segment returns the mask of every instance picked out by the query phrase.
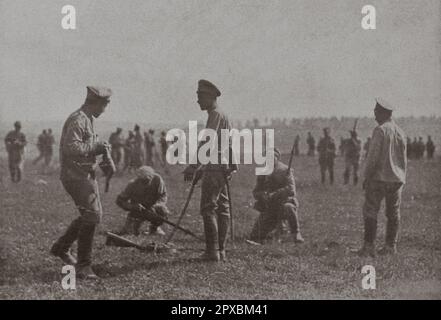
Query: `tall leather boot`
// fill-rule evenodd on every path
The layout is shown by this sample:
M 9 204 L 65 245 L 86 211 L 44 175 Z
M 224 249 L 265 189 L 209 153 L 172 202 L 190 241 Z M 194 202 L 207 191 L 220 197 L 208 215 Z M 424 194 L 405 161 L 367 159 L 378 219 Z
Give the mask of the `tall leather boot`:
M 375 242 L 377 230 L 377 220 L 372 218 L 364 218 L 364 243 L 362 248 L 358 251 L 358 255 L 366 257 L 367 256 L 375 257 L 376 255 L 375 246 Z
M 61 258 L 64 263 L 72 265 L 76 265 L 77 261 L 70 252 L 70 248 L 75 240 L 76 241 L 78 236 L 79 230 L 81 223 L 81 219 L 77 218 L 72 222 L 66 231 L 53 245 L 50 251 L 52 255 Z
M 207 261 L 220 261 L 219 251 L 217 250 L 218 246 L 218 230 L 217 221 L 215 216 L 211 214 L 205 214 L 203 217 L 206 246 L 205 253 L 201 257 L 201 259 Z
M 383 255 L 390 254 L 396 254 L 397 250 L 396 247 L 398 235 L 399 225 L 399 219 L 397 218 L 388 218 L 387 221 L 386 229 L 385 246 L 381 249 L 379 250 L 379 254 Z
M 77 277 L 81 279 L 92 280 L 98 278 L 91 268 L 92 260 L 92 251 L 94 235 L 96 227 L 94 224 L 89 224 L 81 223 L 80 229 L 78 235 L 78 262 L 76 266 L 76 273 Z
M 231 216 L 219 214 L 221 215 L 218 215 L 218 234 L 219 248 L 220 260 L 225 261 L 226 261 L 226 253 L 225 249 L 227 240 L 227 236 L 229 228 L 230 222 L 230 217 Z

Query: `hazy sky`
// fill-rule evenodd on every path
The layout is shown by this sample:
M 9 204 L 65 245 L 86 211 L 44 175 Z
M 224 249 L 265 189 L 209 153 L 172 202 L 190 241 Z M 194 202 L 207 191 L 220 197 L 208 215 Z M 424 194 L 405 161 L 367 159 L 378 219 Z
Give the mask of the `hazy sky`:
M 232 118 L 314 116 L 371 115 L 375 96 L 381 96 L 400 108 L 397 115 L 441 115 L 440 20 L 440 2 L 436 0 L 383 0 L 379 1 L 339 0 L 167 0 L 145 1 L 101 0 L 97 1 L 73 0 L 40 0 L 36 1 L 0 0 L 0 114 L 3 120 L 48 120 L 63 119 L 83 102 L 88 84 L 110 86 L 115 94 L 103 119 L 150 122 L 171 122 L 207 117 L 197 109 L 195 93 L 198 79 L 203 78 L 213 81 L 222 91 L 220 103 Z M 73 5 L 77 12 L 77 30 L 62 30 L 61 25 L 61 7 L 67 4 Z M 377 12 L 377 30 L 361 29 L 361 8 L 367 4 L 375 5 Z

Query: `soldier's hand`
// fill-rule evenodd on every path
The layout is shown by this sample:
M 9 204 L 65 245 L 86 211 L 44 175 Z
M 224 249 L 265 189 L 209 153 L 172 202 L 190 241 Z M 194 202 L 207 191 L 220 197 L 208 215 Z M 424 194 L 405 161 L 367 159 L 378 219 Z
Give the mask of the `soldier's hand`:
M 141 212 L 146 209 L 145 208 L 142 204 L 137 203 L 133 203 L 135 204 L 132 204 L 133 209 L 132 210 L 137 212 Z

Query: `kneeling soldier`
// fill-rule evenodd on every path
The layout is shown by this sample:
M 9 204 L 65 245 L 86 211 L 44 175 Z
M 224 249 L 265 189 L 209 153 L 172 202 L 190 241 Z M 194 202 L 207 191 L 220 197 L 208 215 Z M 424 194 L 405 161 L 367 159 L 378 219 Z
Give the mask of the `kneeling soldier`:
M 117 198 L 116 202 L 119 207 L 129 212 L 125 224 L 121 230 L 117 232 L 120 235 L 130 234 L 139 235 L 139 231 L 142 224 L 146 220 L 151 222 L 149 234 L 163 235 L 166 233 L 159 227 L 162 223 L 162 218 L 167 219 L 168 214 L 168 210 L 166 206 L 167 198 L 166 188 L 162 178 L 150 166 L 143 166 L 136 170 L 137 178 L 130 181 L 126 188 Z
M 287 220 L 292 234 L 293 240 L 298 243 L 305 242 L 300 232 L 298 217 L 297 213 L 298 207 L 298 201 L 296 197 L 296 190 L 294 177 L 292 168 L 288 173 L 288 166 L 280 161 L 281 155 L 279 149 L 274 149 L 274 171 L 269 175 L 258 176 L 256 185 L 253 191 L 253 195 L 256 200 L 255 207 L 260 213 L 256 222 L 250 235 L 250 240 L 257 242 L 262 242 L 270 232 L 274 230 L 283 220 Z

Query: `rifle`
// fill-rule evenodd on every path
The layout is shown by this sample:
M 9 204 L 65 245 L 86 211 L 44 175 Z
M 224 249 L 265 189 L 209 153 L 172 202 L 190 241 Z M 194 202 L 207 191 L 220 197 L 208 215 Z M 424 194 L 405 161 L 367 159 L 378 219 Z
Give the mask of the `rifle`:
M 287 174 L 289 174 L 292 166 L 292 163 L 295 151 L 296 139 L 294 139 L 294 142 L 292 146 L 289 162 L 287 172 Z
M 153 216 L 153 218 L 157 219 L 161 222 L 165 223 L 172 226 L 176 229 L 177 229 L 193 237 L 203 242 L 205 242 L 206 241 L 189 230 L 186 229 L 176 224 L 171 222 L 168 220 L 157 214 L 151 210 L 147 210 L 147 209 L 143 207 L 143 211 L 148 211 L 149 214 Z
M 167 239 L 165 243 L 169 243 L 172 239 L 175 233 L 177 228 L 180 224 L 183 217 L 184 216 L 190 201 L 195 187 L 197 183 L 196 174 L 195 174 L 193 179 L 192 182 L 191 187 L 184 206 L 182 210 L 175 228 L 174 228 L 172 232 Z
M 126 247 L 130 247 L 135 248 L 142 252 L 163 252 L 167 250 L 172 251 L 170 252 L 175 252 L 175 249 L 165 244 L 157 244 L 153 242 L 149 244 L 144 246 L 118 235 L 111 232 L 106 232 L 107 237 L 106 240 L 106 245 L 109 246 Z

